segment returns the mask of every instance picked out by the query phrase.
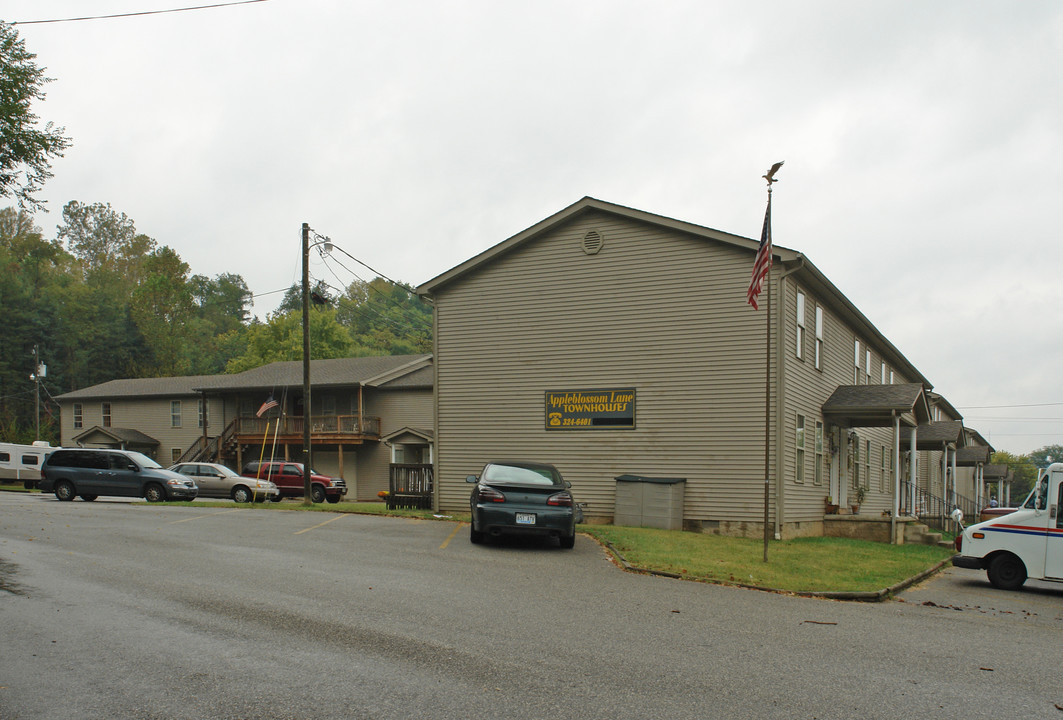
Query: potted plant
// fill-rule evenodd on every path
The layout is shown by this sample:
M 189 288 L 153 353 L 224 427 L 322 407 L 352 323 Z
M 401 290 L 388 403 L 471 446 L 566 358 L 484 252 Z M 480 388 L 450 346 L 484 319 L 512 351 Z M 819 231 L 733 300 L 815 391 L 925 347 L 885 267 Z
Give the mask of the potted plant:
M 838 514 L 839 505 L 833 503 L 833 498 L 830 496 L 825 496 L 825 514 Z
M 857 514 L 862 503 L 865 497 L 866 489 L 862 487 L 858 487 L 855 492 L 855 501 L 851 505 L 852 514 Z

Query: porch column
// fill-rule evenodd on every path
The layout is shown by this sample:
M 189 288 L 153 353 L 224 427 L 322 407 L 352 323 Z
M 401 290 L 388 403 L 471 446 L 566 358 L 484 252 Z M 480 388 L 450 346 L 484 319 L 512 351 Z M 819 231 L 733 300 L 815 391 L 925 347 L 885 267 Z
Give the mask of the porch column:
M 915 498 L 918 474 L 917 427 L 918 426 L 912 426 L 910 433 L 910 484 L 907 501 L 909 515 L 917 515 L 915 512 Z
M 957 478 L 957 462 L 958 448 L 953 448 L 951 457 L 952 459 L 951 465 L 952 475 L 952 494 L 950 498 L 951 505 L 953 508 L 958 507 Z
M 891 528 L 890 543 L 895 544 L 897 540 L 896 535 L 896 521 L 899 511 L 900 489 L 900 415 L 894 415 L 893 469 L 893 485 L 891 519 Z

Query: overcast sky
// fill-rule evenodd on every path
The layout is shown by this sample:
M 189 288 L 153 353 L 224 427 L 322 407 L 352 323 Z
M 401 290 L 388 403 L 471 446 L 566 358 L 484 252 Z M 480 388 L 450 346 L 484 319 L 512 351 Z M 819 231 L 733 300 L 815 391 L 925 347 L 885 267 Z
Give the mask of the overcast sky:
M 997 449 L 1020 453 L 1063 441 L 1063 395 L 1059 232 L 1055 223 L 1063 179 L 1063 2 L 1030 0 L 729 2 L 493 0 L 266 0 L 228 7 L 115 19 L 18 25 L 20 34 L 53 79 L 37 115 L 64 127 L 73 142 L 41 196 L 52 210 L 37 221 L 50 238 L 68 200 L 109 203 L 160 243 L 173 247 L 197 274 L 239 273 L 257 296 L 252 312 L 264 319 L 298 276 L 302 222 L 389 278 L 419 285 L 586 195 L 740 235 L 758 238 L 765 200 L 763 173 L 776 160 L 786 160 L 772 199 L 775 243 L 805 253 Z M 178 8 L 225 0 L 5 0 L 1 20 L 20 22 Z

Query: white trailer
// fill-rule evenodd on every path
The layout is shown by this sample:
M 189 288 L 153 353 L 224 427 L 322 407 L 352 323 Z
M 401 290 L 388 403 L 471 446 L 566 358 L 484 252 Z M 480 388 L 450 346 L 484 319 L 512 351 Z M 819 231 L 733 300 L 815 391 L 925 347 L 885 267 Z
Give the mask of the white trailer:
M 990 582 L 996 587 L 1003 589 L 1019 589 L 1028 578 L 1063 583 L 1063 469 L 1063 463 L 1054 463 L 1042 472 L 1033 490 L 1020 508 L 1011 513 L 969 526 L 957 537 L 956 546 L 958 553 L 953 559 L 953 564 L 958 567 L 986 570 Z
M 25 488 L 35 488 L 41 477 L 40 468 L 48 454 L 57 449 L 42 441 L 37 441 L 30 445 L 6 443 L 0 443 L 0 483 L 23 482 Z

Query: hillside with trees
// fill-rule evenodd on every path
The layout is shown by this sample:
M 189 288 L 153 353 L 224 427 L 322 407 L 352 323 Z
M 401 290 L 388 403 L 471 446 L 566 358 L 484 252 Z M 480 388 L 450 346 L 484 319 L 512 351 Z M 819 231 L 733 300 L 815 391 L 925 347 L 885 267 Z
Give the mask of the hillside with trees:
M 114 379 L 240 372 L 273 361 L 302 358 L 301 288 L 293 285 L 277 310 L 262 321 L 248 317 L 252 294 L 240 273 L 194 274 L 173 248 L 137 231 L 133 220 L 108 204 L 71 202 L 64 207 L 55 238 L 44 238 L 29 211 L 12 207 L 0 209 L 0 338 L 0 440 L 23 443 L 36 437 L 36 384 L 33 378 L 35 352 L 48 371 L 41 381 L 41 437 L 56 439 L 55 395 Z M 368 282 L 357 280 L 344 289 L 316 282 L 310 322 L 312 357 L 319 359 L 350 356 L 431 352 L 431 311 L 407 286 L 378 278 Z

